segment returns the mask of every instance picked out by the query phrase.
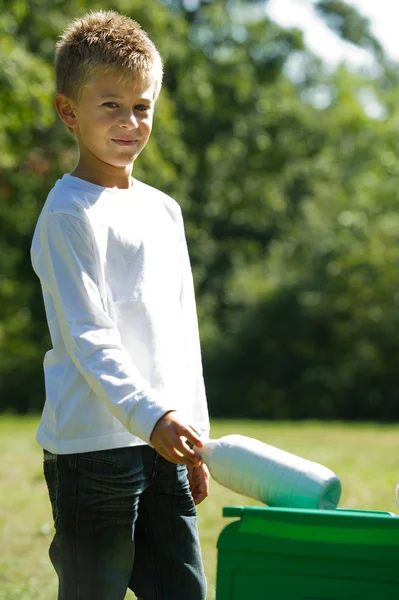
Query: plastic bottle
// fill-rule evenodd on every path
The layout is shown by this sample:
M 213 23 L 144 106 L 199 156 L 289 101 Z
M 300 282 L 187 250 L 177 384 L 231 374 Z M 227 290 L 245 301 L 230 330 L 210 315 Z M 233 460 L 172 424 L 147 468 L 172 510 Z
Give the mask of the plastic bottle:
M 335 509 L 339 503 L 341 492 L 340 480 L 331 470 L 317 463 L 299 457 L 249 437 L 238 435 L 229 435 L 216 439 L 204 440 L 204 447 L 195 449 L 209 469 L 212 477 L 224 487 L 261 502 L 270 506 L 281 507 L 315 509 Z

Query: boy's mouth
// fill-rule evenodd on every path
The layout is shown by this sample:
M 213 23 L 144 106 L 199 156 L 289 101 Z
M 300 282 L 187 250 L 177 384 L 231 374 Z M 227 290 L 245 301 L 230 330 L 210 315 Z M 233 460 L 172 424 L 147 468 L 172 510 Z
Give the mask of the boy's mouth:
M 136 139 L 118 138 L 113 138 L 112 141 L 120 145 L 129 146 L 133 145 L 137 141 Z

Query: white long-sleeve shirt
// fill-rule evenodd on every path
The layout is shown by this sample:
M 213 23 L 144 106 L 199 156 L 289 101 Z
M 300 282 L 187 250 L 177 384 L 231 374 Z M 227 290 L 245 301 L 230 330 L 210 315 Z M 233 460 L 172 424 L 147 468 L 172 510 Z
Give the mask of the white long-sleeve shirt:
M 33 268 L 40 279 L 52 345 L 44 360 L 46 399 L 37 435 L 38 444 L 51 452 L 64 454 L 146 444 L 157 421 L 169 410 L 177 410 L 200 432 L 209 432 L 209 421 L 202 372 L 200 348 L 193 282 L 180 207 L 174 200 L 161 192 L 136 180 L 130 189 L 105 188 L 66 174 L 50 192 L 37 223 L 31 250 Z

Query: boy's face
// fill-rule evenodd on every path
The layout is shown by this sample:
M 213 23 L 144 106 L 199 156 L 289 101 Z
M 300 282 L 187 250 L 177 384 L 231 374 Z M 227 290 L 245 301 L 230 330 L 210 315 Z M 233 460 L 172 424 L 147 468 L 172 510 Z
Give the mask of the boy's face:
M 73 127 L 79 144 L 80 152 L 79 166 L 93 171 L 112 168 L 130 170 L 133 163 L 145 146 L 151 133 L 155 100 L 156 80 L 142 84 L 135 81 L 121 82 L 118 72 L 111 71 L 93 78 L 82 90 L 80 99 L 72 104 L 73 112 L 75 119 Z

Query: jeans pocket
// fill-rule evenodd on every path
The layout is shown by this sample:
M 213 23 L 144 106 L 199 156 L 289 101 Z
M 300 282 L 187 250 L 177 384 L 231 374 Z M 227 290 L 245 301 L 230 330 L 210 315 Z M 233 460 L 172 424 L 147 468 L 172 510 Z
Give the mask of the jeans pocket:
M 77 454 L 77 468 L 79 484 L 79 493 L 81 506 L 92 514 L 102 515 L 106 518 L 117 518 L 121 515 L 130 519 L 132 505 L 136 502 L 135 498 L 141 493 L 145 485 L 145 478 L 140 448 L 123 448 Z
M 126 473 L 127 472 L 131 474 L 142 470 L 142 460 L 140 446 L 133 448 L 120 448 L 107 450 L 93 451 L 78 454 L 78 460 L 79 468 L 86 471 L 108 474 Z

